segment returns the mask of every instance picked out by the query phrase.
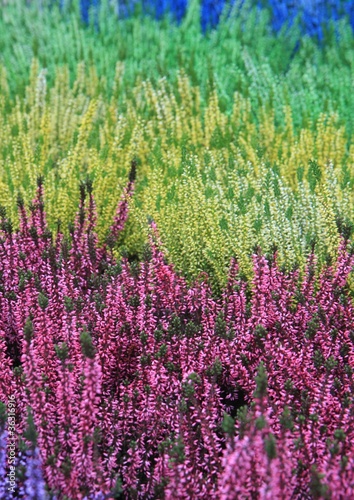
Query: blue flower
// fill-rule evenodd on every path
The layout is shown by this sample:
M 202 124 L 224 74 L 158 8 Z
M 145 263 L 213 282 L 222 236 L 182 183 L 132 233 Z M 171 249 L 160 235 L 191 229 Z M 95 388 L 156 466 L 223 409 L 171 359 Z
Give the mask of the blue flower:
M 42 473 L 40 456 L 38 448 L 35 448 L 26 452 L 27 459 L 26 462 L 26 478 L 24 486 L 25 493 L 28 500 L 46 500 L 48 496 L 45 489 L 45 484 Z

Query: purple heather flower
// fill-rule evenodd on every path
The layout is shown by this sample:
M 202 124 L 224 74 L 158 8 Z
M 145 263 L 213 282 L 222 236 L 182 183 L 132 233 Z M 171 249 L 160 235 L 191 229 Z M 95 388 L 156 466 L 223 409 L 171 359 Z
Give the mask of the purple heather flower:
M 0 435 L 0 498 L 4 500 L 8 500 L 14 497 L 9 490 L 9 482 L 8 478 L 6 474 L 6 463 L 7 435 L 8 435 L 7 430 L 3 429 Z
M 38 448 L 36 448 L 32 451 L 27 451 L 27 459 L 26 478 L 24 487 L 26 494 L 26 498 L 29 500 L 45 500 L 49 497 L 45 489 L 45 481 L 44 483 L 41 467 L 41 463 L 40 454 Z

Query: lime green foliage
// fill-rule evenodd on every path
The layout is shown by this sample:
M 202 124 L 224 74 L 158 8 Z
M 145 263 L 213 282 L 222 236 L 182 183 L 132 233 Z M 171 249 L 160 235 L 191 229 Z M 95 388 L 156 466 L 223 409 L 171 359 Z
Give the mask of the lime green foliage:
M 313 189 L 310 172 L 298 185 L 294 192 L 285 182 L 274 167 L 259 165 L 260 172 L 257 176 L 251 163 L 248 168 L 241 168 L 236 158 L 222 165 L 217 160 L 198 163 L 190 156 L 185 159 L 174 176 L 164 174 L 163 167 L 156 167 L 151 186 L 154 199 L 146 191 L 146 208 L 132 210 L 132 220 L 139 211 L 142 232 L 144 228 L 144 216 L 147 211 L 156 221 L 171 260 L 191 278 L 206 270 L 212 279 L 215 286 L 224 283 L 231 256 L 236 256 L 243 270 L 250 275 L 251 271 L 251 255 L 258 244 L 265 251 L 270 251 L 274 245 L 278 248 L 280 261 L 288 267 L 304 264 L 304 257 L 309 251 L 312 242 L 317 241 L 317 254 L 322 261 L 329 255 L 334 257 L 339 241 L 338 227 L 341 213 L 353 218 L 352 183 L 341 189 L 334 167 L 329 166 L 321 183 Z

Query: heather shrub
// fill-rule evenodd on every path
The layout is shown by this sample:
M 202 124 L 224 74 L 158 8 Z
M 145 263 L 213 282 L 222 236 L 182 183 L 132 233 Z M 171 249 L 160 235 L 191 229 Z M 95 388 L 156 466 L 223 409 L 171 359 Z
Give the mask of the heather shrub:
M 178 94 L 165 79 L 154 86 L 151 82 L 144 82 L 131 89 L 131 95 L 122 104 L 118 99 L 123 66 L 116 67 L 116 95 L 107 100 L 102 93 L 102 80 L 97 77 L 93 68 L 81 67 L 79 76 L 71 87 L 67 68 L 59 69 L 53 89 L 48 86 L 44 71 L 34 62 L 25 98 L 12 103 L 7 92 L 0 104 L 0 131 L 2 156 L 0 160 L 0 200 L 16 225 L 18 220 L 16 202 L 18 192 L 27 203 L 35 193 L 37 175 L 44 175 L 46 182 L 45 198 L 50 229 L 54 231 L 59 218 L 64 232 L 75 214 L 77 183 L 88 175 L 94 180 L 99 218 L 97 230 L 100 241 L 104 239 L 114 214 L 116 200 L 123 188 L 131 157 L 135 156 L 139 163 L 136 196 L 131 205 L 131 217 L 124 236 L 126 251 L 141 258 L 148 235 L 146 220 L 149 216 L 156 220 L 170 259 L 189 280 L 194 280 L 201 270 L 209 273 L 213 288 L 218 291 L 226 282 L 229 259 L 236 254 L 243 271 L 251 276 L 250 255 L 255 244 L 260 244 L 266 252 L 273 244 L 278 245 L 280 262 L 289 268 L 297 262 L 303 267 L 309 241 L 321 236 L 323 243 L 315 248 L 321 263 L 328 254 L 334 258 L 339 242 L 338 221 L 353 217 L 352 145 L 337 115 L 323 116 L 316 122 L 296 132 L 290 107 L 283 111 L 284 125 L 279 124 L 272 109 L 264 108 L 259 116 L 259 123 L 254 123 L 251 101 L 236 93 L 231 116 L 223 111 L 217 92 L 212 92 L 206 104 L 202 104 L 201 93 L 182 72 L 178 78 Z
M 292 110 L 294 123 L 297 129 L 317 120 L 322 112 L 337 113 L 348 130 L 352 130 L 353 118 L 351 113 L 352 97 L 352 69 L 353 35 L 349 24 L 344 20 L 337 21 L 325 34 L 325 38 L 321 46 L 310 37 L 302 36 L 296 27 L 274 36 L 269 25 L 270 17 L 266 10 L 259 11 L 246 7 L 235 17 L 223 20 L 218 29 L 202 34 L 198 12 L 190 9 L 181 26 L 166 20 L 155 21 L 149 16 L 135 16 L 118 19 L 108 11 L 108 6 L 102 5 L 97 21 L 98 26 L 93 23 L 88 26 L 79 22 L 78 1 L 73 1 L 74 6 L 61 12 L 53 1 L 49 9 L 43 1 L 40 9 L 36 1 L 27 2 L 10 0 L 0 11 L 0 61 L 8 76 L 8 83 L 11 97 L 24 96 L 29 80 L 31 65 L 34 58 L 39 61 L 39 66 L 46 69 L 49 88 L 53 86 L 58 68 L 67 65 L 71 83 L 80 75 L 80 63 L 94 67 L 101 84 L 101 89 L 123 101 L 137 83 L 146 80 L 156 83 L 160 78 L 165 78 L 177 88 L 177 78 L 180 71 L 187 74 L 194 86 L 200 86 L 203 101 L 215 87 L 224 109 L 231 113 L 235 91 L 249 99 L 256 117 L 263 106 L 274 106 L 277 120 L 281 120 L 283 107 L 288 104 Z M 118 61 L 126 67 L 120 78 L 118 93 L 115 80 L 115 69 Z
M 203 271 L 208 273 L 213 290 L 219 293 L 226 282 L 229 259 L 235 255 L 242 270 L 251 278 L 250 256 L 254 245 L 259 244 L 266 251 L 276 244 L 280 264 L 290 268 L 298 263 L 303 271 L 309 246 L 317 238 L 316 254 L 321 265 L 327 257 L 335 258 L 343 228 L 348 231 L 353 215 L 352 142 L 352 32 L 342 21 L 328 28 L 322 46 L 308 36 L 299 40 L 297 26 L 277 35 L 271 32 L 269 13 L 244 6 L 236 16 L 224 17 L 217 30 L 201 30 L 198 8 L 192 5 L 180 24 L 139 14 L 114 16 L 103 1 L 94 22 L 83 24 L 79 18 L 79 3 L 47 4 L 8 2 L 0 12 L 0 202 L 18 228 L 16 199 L 19 192 L 27 204 L 35 195 L 37 175 L 44 175 L 46 182 L 45 200 L 49 227 L 54 232 L 59 218 L 64 235 L 75 215 L 77 184 L 88 176 L 94 180 L 98 215 L 97 233 L 100 243 L 104 241 L 128 172 L 131 158 L 135 156 L 139 164 L 135 198 L 131 204 L 131 216 L 124 232 L 124 254 L 141 260 L 148 238 L 147 218 L 152 218 L 157 222 L 167 256 L 190 283 Z M 322 8 L 311 16 L 327 18 Z M 113 252 L 117 259 L 122 248 Z
M 42 475 L 47 485 L 47 496 L 78 498 L 103 498 L 107 494 L 129 498 L 290 498 L 350 498 L 353 494 L 352 466 L 353 462 L 353 351 L 354 311 L 347 280 L 354 264 L 354 255 L 346 239 L 342 239 L 335 259 L 319 270 L 314 253 L 310 254 L 304 276 L 296 269 L 286 273 L 278 264 L 276 252 L 265 256 L 257 249 L 253 256 L 253 281 L 249 285 L 240 272 L 236 261 L 231 262 L 228 281 L 220 298 L 214 298 L 205 273 L 190 286 L 166 261 L 155 222 L 150 222 L 150 237 L 142 262 L 115 259 L 111 250 L 127 219 L 127 203 L 134 187 L 134 167 L 105 243 L 99 244 L 95 234 L 96 216 L 91 182 L 82 183 L 79 211 L 67 238 L 59 230 L 54 238 L 48 228 L 44 211 L 42 179 L 29 213 L 19 198 L 20 228 L 14 231 L 3 210 L 1 223 L 0 354 L 2 371 L 0 398 L 5 404 L 13 393 L 16 397 L 16 425 L 23 456 L 27 456 L 23 477 L 18 477 L 15 498 L 37 498 L 35 490 L 43 492 Z M 6 418 L 1 420 L 0 468 L 7 468 L 3 450 L 6 437 Z
M 161 2 L 157 0 L 129 0 L 117 5 L 115 11 L 118 16 L 127 16 L 137 11 L 160 18 L 168 12 L 174 21 L 180 22 L 188 11 L 188 6 L 192 5 L 200 16 L 200 23 L 204 31 L 216 26 L 224 16 L 232 14 L 239 16 L 246 7 L 258 7 L 256 12 L 259 16 L 264 8 L 270 11 L 272 28 L 276 31 L 287 28 L 293 24 L 295 20 L 299 21 L 302 31 L 310 36 L 323 40 L 326 24 L 345 16 L 349 15 L 353 27 L 353 7 L 350 1 L 340 0 L 328 2 L 321 0 L 306 1 L 280 0 L 268 0 L 257 3 L 253 1 L 219 0 L 215 1 L 205 0 L 198 2 L 189 2 L 182 0 Z M 80 13 L 83 21 L 88 23 L 90 19 L 90 14 L 97 15 L 105 1 L 83 0 L 80 4 Z
M 352 99 L 353 63 L 352 7 L 348 1 L 321 2 L 246 2 L 223 1 L 161 2 L 77 0 L 61 2 L 2 0 L 0 14 L 0 499 L 56 500 L 153 499 L 347 499 L 354 497 L 354 415 L 353 190 Z

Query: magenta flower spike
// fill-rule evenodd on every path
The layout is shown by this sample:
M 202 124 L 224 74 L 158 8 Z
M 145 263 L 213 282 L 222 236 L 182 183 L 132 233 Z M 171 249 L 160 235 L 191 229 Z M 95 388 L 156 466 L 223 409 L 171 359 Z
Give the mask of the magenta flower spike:
M 354 418 L 352 394 L 354 390 L 354 310 L 349 284 L 354 258 L 346 240 L 341 242 L 336 260 L 320 269 L 312 252 L 303 277 L 298 270 L 287 272 L 279 267 L 276 254 L 264 256 L 258 251 L 253 257 L 254 273 L 252 283 L 245 282 L 235 260 L 231 261 L 228 281 L 218 298 L 213 294 L 205 274 L 189 285 L 166 259 L 156 223 L 151 222 L 149 243 L 141 263 L 116 260 L 109 248 L 115 245 L 127 219 L 129 201 L 134 189 L 135 163 L 107 241 L 101 247 L 95 232 L 96 214 L 91 182 L 83 183 L 77 217 L 67 236 L 59 231 L 54 240 L 48 228 L 43 203 L 43 182 L 39 181 L 36 199 L 32 202 L 30 215 L 19 199 L 20 228 L 15 231 L 1 210 L 0 249 L 0 398 L 3 405 L 15 399 L 16 432 L 18 437 L 17 498 L 109 498 L 120 495 L 126 498 L 265 498 L 354 498 L 353 466 Z M 5 425 L 0 436 L 0 471 L 3 476 L 8 470 Z M 35 446 L 29 438 L 26 422 L 28 407 L 33 419 Z M 0 492 L 8 485 L 0 476 Z

